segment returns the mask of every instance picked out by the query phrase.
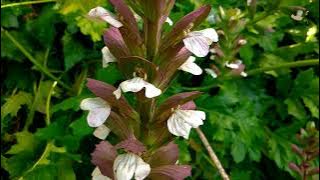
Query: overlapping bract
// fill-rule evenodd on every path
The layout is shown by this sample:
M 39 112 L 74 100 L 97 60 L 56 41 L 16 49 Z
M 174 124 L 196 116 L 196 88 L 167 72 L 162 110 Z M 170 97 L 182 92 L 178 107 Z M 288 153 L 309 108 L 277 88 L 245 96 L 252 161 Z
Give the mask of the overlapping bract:
M 196 58 L 192 56 L 203 57 L 209 53 L 210 45 L 218 40 L 218 36 L 215 30 L 211 28 L 198 31 L 193 30 L 206 18 L 210 11 L 210 6 L 204 6 L 187 15 L 175 24 L 168 18 L 175 1 L 171 0 L 158 0 L 152 1 L 142 0 L 129 2 L 130 9 L 123 0 L 109 0 L 115 8 L 116 16 L 99 6 L 88 13 L 90 17 L 102 19 L 111 25 L 105 32 L 104 36 L 105 46 L 102 50 L 103 60 L 103 67 L 107 67 L 109 63 L 115 62 L 126 79 L 116 87 L 93 79 L 88 79 L 87 88 L 98 97 L 86 99 L 81 103 L 82 110 L 89 110 L 87 119 L 90 126 L 97 128 L 93 134 L 100 139 L 105 139 L 111 131 L 120 138 L 121 142 L 114 146 L 105 140 L 100 143 L 92 154 L 92 163 L 97 166 L 92 176 L 98 178 L 114 178 L 119 180 L 134 179 L 143 179 L 147 177 L 153 179 L 183 179 L 191 174 L 190 166 L 177 165 L 178 155 L 178 147 L 172 142 L 168 144 L 168 137 L 173 135 L 188 138 L 191 128 L 196 128 L 203 124 L 205 117 L 205 112 L 195 110 L 196 106 L 192 100 L 199 96 L 200 92 L 181 93 L 171 97 L 161 104 L 157 106 L 154 99 L 161 95 L 168 86 L 175 74 L 180 70 L 188 72 L 194 75 L 200 75 L 203 71 L 195 62 Z M 127 92 L 135 93 L 138 103 L 137 107 L 132 107 L 121 94 Z M 142 17 L 147 31 L 142 34 L 139 29 L 134 14 Z M 174 25 L 171 31 L 166 34 L 162 34 L 162 27 L 165 22 Z M 154 151 L 149 151 L 143 143 L 159 148 Z M 119 155 L 118 149 L 124 150 Z M 131 8 L 137 12 L 132 13 Z M 142 143 L 137 139 L 142 138 Z

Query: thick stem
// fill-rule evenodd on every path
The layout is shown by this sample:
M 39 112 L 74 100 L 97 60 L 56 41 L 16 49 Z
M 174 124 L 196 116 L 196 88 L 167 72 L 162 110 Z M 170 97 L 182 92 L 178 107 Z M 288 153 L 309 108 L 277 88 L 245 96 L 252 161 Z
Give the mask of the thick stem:
M 23 46 L 11 35 L 8 31 L 4 30 L 5 35 L 9 38 L 16 47 L 30 60 L 42 73 L 54 80 L 63 87 L 68 90 L 71 90 L 71 87 L 70 87 L 59 79 L 60 78 L 55 77 L 49 70 L 38 62 Z
M 147 55 L 147 59 L 151 61 L 153 61 L 154 56 L 155 56 L 158 51 L 160 40 L 160 20 L 158 20 L 154 22 L 152 22 L 146 18 L 145 21 L 145 27 L 147 31 L 145 31 L 147 39 L 146 38 Z
M 26 5 L 38 4 L 43 3 L 56 2 L 56 0 L 40 0 L 36 1 L 31 1 L 21 2 L 13 3 L 2 5 L 1 4 L 1 9 L 4 8 L 17 6 Z
M 216 166 L 221 176 L 224 180 L 229 180 L 229 177 L 225 171 L 222 165 L 217 156 L 210 145 L 206 137 L 200 128 L 196 128 L 196 132 L 197 132 L 201 140 L 208 152 L 212 160 Z

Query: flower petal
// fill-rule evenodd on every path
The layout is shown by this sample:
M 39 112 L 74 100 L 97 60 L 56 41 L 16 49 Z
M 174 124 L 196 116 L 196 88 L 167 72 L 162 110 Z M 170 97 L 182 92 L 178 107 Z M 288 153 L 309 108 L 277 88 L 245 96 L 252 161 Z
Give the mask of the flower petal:
M 141 157 L 132 153 L 128 153 L 126 154 L 118 155 L 114 162 L 113 169 L 117 180 L 131 180 L 134 175 L 136 180 L 141 180 L 148 176 L 151 170 L 150 165 L 144 162 Z
M 97 108 L 101 108 L 109 106 L 107 102 L 102 99 L 102 98 L 97 97 L 95 98 L 87 98 L 81 101 L 80 108 L 83 110 L 89 110 L 89 111 Z
M 205 70 L 207 74 L 209 74 L 213 79 L 214 77 L 214 79 L 218 77 L 218 76 L 215 72 L 215 71 L 209 68 L 206 68 Z
M 205 57 L 209 52 L 209 45 L 208 38 L 205 37 L 200 35 L 198 35 L 190 36 L 184 39 L 183 40 L 185 47 L 191 52 L 198 57 Z
M 115 95 L 116 99 L 120 99 L 121 97 L 122 92 L 121 94 L 121 88 L 120 87 L 115 91 L 112 93 Z
M 130 153 L 126 154 L 118 155 L 114 162 L 113 167 L 114 174 L 117 180 L 131 180 L 134 175 L 136 168 L 136 158 L 134 154 Z
M 168 17 L 167 17 L 165 22 L 167 22 L 171 27 L 173 25 L 173 21 Z
M 94 133 L 93 133 L 95 137 L 96 137 L 103 140 L 106 139 L 106 138 L 109 134 L 111 130 L 106 126 L 103 124 L 102 125 L 95 129 Z
M 175 111 L 175 113 L 177 116 L 177 117 L 181 119 L 187 123 L 194 128 L 196 128 L 203 124 L 203 120 L 205 120 L 206 116 L 204 112 L 203 111 L 191 110 L 179 110 L 179 109 Z
M 149 83 L 145 85 L 145 90 L 146 88 L 145 92 L 145 96 L 148 98 L 153 98 L 159 96 L 162 92 L 161 90 L 156 87 L 152 84 Z
M 136 161 L 137 166 L 135 172 L 135 180 L 142 180 L 146 178 L 150 173 L 151 169 L 150 165 L 143 161 L 143 159 L 139 157 L 137 157 L 137 163 Z
M 183 65 L 179 67 L 179 69 L 190 73 L 194 75 L 201 75 L 203 71 L 202 70 L 196 63 L 193 62 L 197 59 L 196 58 L 192 56 L 191 55 Z
M 88 14 L 90 17 L 99 18 L 105 21 L 115 27 L 118 28 L 123 26 L 123 24 L 119 21 L 117 19 L 112 13 L 102 7 L 98 6 L 98 7 L 91 9 Z
M 124 151 L 131 152 L 137 154 L 139 154 L 145 151 L 146 151 L 146 149 L 144 145 L 138 140 L 133 136 L 130 137 L 126 139 L 127 140 L 122 141 L 115 146 L 117 149 L 121 148 L 126 150 Z
M 92 127 L 98 127 L 102 125 L 106 120 L 110 114 L 111 110 L 110 105 L 109 107 L 99 108 L 94 109 L 89 111 L 89 113 L 87 117 L 87 121 L 89 126 Z
M 138 77 L 135 77 L 135 78 L 128 80 L 127 80 L 123 82 L 118 86 L 120 86 L 122 91 L 125 92 L 138 92 L 144 88 L 145 86 L 145 82 L 142 78 Z
M 103 175 L 98 167 L 96 167 L 92 173 L 91 176 L 92 174 L 92 180 L 112 180 L 108 177 Z
M 217 33 L 215 29 L 211 28 L 209 28 L 199 31 L 194 31 L 203 34 L 201 35 L 209 39 L 211 41 L 207 41 L 211 44 L 208 45 L 211 45 L 213 41 L 214 42 L 218 42 L 219 40 L 218 34 Z
M 168 119 L 167 124 L 167 125 L 169 132 L 176 136 L 181 136 L 185 138 L 186 139 L 188 139 L 190 131 L 192 127 L 193 126 L 191 126 L 178 116 L 176 114 L 172 114 L 172 116 Z
M 112 54 L 107 46 L 106 46 L 101 50 L 103 57 L 102 65 L 104 69 L 105 68 L 106 68 L 110 62 L 116 62 L 116 59 Z

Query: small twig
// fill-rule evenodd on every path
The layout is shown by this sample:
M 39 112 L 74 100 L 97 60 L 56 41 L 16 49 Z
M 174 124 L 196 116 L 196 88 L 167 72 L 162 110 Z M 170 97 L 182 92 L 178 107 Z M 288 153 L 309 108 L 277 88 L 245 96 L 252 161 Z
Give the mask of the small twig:
M 37 1 L 30 1 L 22 2 L 12 3 L 1 5 L 1 8 L 11 7 L 25 5 L 29 5 L 36 4 L 45 3 L 54 2 L 57 0 L 39 0 Z
M 196 128 L 196 130 L 201 140 L 208 152 L 212 160 L 216 166 L 221 176 L 224 180 L 230 180 L 229 176 L 228 176 L 223 167 L 217 156 L 210 145 L 206 137 L 200 128 Z

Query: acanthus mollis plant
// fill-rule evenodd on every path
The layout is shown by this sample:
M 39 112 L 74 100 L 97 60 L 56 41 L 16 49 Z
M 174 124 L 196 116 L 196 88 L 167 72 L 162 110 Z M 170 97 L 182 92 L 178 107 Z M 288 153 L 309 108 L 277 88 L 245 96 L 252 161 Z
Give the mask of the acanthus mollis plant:
M 101 7 L 96 7 L 88 13 L 89 17 L 105 21 L 112 26 L 104 32 L 104 41 L 106 46 L 102 50 L 104 67 L 113 62 L 117 63 L 119 69 L 128 80 L 121 83 L 118 88 L 100 81 L 88 79 L 87 87 L 98 97 L 85 99 L 81 103 L 81 109 L 89 111 L 87 118 L 89 126 L 96 128 L 94 135 L 103 140 L 96 148 L 92 155 L 92 163 L 97 166 L 93 173 L 93 179 L 98 178 L 106 179 L 110 178 L 119 180 L 140 179 L 183 179 L 191 175 L 191 166 L 178 164 L 178 148 L 173 141 L 175 136 L 180 136 L 187 139 L 192 128 L 197 128 L 204 123 L 206 116 L 205 112 L 195 110 L 197 105 L 192 101 L 202 93 L 197 91 L 181 93 L 170 97 L 161 104 L 157 103 L 157 98 L 166 90 L 177 73 L 181 70 L 197 75 L 202 74 L 202 70 L 195 62 L 196 57 L 204 57 L 209 53 L 210 47 L 213 43 L 218 41 L 218 36 L 215 30 L 211 28 L 198 31 L 195 30 L 202 21 L 206 19 L 211 9 L 208 5 L 202 7 L 188 14 L 175 24 L 169 32 L 163 33 L 162 26 L 167 22 L 171 24 L 169 14 L 174 5 L 175 0 L 141 0 L 127 1 L 127 5 L 123 0 L 109 0 L 115 9 L 116 15 Z M 136 97 L 136 103 L 134 107 L 130 105 L 122 94 L 128 92 L 133 92 Z M 110 131 L 119 137 L 119 143 L 114 145 L 104 140 L 108 135 Z M 143 28 L 139 29 L 136 18 L 138 15 L 143 21 Z
M 319 174 L 320 170 L 319 169 L 319 165 L 317 165 L 316 161 L 319 160 L 319 132 L 316 127 L 314 122 L 309 122 L 307 125 L 306 129 L 301 129 L 300 134 L 297 134 L 297 139 L 299 143 L 299 145 L 293 144 L 291 145 L 292 151 L 296 153 L 300 160 L 299 164 L 293 162 L 289 163 L 289 168 L 296 172 L 302 180 L 305 180 L 309 178 L 309 179 L 315 175 Z

